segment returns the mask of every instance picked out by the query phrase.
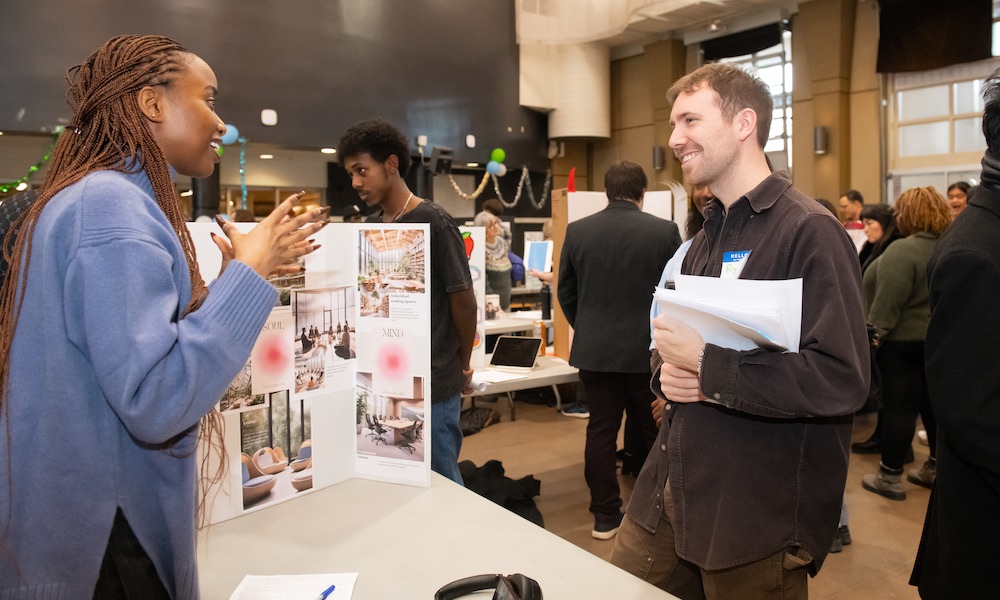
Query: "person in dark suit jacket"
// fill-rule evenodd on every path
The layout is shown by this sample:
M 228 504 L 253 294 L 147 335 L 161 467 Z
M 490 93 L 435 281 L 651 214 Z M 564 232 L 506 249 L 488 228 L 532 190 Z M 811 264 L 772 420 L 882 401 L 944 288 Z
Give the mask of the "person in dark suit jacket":
M 1000 372 L 996 368 L 997 349 L 1000 345 L 1000 204 L 1000 69 L 987 80 L 984 93 L 986 102 L 982 125 L 988 147 L 982 162 L 982 184 L 940 240 L 928 264 L 931 311 L 925 350 L 926 375 L 932 408 L 937 419 L 937 477 L 932 491 L 920 544 L 910 584 L 918 586 L 921 599 L 964 599 L 997 597 L 996 565 L 1000 560 L 1000 430 Z
M 605 174 L 605 189 L 610 202 L 602 211 L 569 224 L 561 254 L 557 285 L 558 300 L 569 323 L 575 330 L 569 364 L 579 368 L 590 411 L 585 448 L 585 476 L 591 492 L 590 510 L 596 516 L 592 536 L 598 539 L 609 539 L 615 535 L 622 519 L 620 494 L 615 465 L 616 441 L 624 410 L 637 431 L 638 448 L 626 448 L 641 465 L 658 433 L 649 408 L 654 398 L 649 386 L 649 301 L 663 267 L 682 242 L 677 225 L 641 211 L 647 179 L 640 165 L 626 161 L 613 165 Z

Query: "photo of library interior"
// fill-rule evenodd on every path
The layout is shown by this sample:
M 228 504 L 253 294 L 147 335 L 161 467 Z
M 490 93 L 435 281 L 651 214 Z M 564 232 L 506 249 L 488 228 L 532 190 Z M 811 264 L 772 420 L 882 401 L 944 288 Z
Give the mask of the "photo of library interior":
M 5 34 L 0 37 L 0 450 L 0 597 L 176 599 L 591 598 L 714 600 L 997 599 L 1000 528 L 1000 212 L 1000 0 L 408 0 L 148 2 L 4 0 Z M 491 349 L 505 337 L 532 338 L 539 351 L 512 365 Z

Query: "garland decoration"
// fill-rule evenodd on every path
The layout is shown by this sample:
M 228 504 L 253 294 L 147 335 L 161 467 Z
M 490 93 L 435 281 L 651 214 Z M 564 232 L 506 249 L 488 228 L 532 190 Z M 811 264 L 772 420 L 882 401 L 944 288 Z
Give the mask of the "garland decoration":
M 490 176 L 490 173 L 484 173 L 483 177 L 478 187 L 470 194 L 463 192 L 456 181 L 453 176 L 449 172 L 448 176 L 450 183 L 457 194 L 464 199 L 473 201 L 480 196 L 485 189 Z
M 546 176 L 540 200 L 536 200 L 531 184 L 530 175 L 527 165 L 522 166 L 521 178 L 518 183 L 516 192 L 512 201 L 508 202 L 504 199 L 500 189 L 498 177 L 504 177 L 507 173 L 507 168 L 503 162 L 506 157 L 506 152 L 501 148 L 495 148 L 491 153 L 490 161 L 486 164 L 486 172 L 476 190 L 470 194 L 464 193 L 452 175 L 448 174 L 449 181 L 457 194 L 464 199 L 475 201 L 485 189 L 488 181 L 491 177 L 497 198 L 505 208 L 514 208 L 521 199 L 527 181 L 527 195 L 530 202 L 536 209 L 542 209 L 548 200 L 552 183 L 552 174 L 551 169 L 547 169 Z
M 527 194 L 530 203 L 537 209 L 542 209 L 546 203 L 548 199 L 552 182 L 552 174 L 551 169 L 547 169 L 546 176 L 541 196 L 541 200 L 536 200 L 531 185 L 528 167 L 524 165 L 514 198 L 511 202 L 507 202 L 504 198 L 499 187 L 499 182 L 495 174 L 489 174 L 492 178 L 496 195 L 505 208 L 512 208 L 516 206 L 520 200 L 525 182 L 528 181 Z
M 12 190 L 16 190 L 20 186 L 24 184 L 50 160 L 51 154 L 58 139 L 64 128 L 63 126 L 59 126 L 55 130 L 48 148 L 45 152 L 41 159 L 29 167 L 26 175 L 16 180 L 6 183 L 0 184 L 0 192 L 5 194 Z

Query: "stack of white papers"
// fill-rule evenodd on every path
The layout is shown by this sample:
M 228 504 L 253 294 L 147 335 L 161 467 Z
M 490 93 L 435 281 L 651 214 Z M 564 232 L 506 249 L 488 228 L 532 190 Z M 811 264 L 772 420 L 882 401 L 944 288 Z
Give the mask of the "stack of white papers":
M 359 573 L 334 574 L 273 575 L 267 576 L 246 575 L 229 600 L 314 600 L 326 593 L 325 600 L 350 600 Z M 332 585 L 334 590 L 327 592 Z
M 675 290 L 657 289 L 654 295 L 661 313 L 684 322 L 699 332 L 706 343 L 737 350 L 750 350 L 760 347 L 774 350 L 798 352 L 800 339 L 802 304 L 802 279 L 774 281 L 727 279 L 681 275 L 675 281 Z
M 521 379 L 525 379 L 527 375 L 489 369 L 477 369 L 475 372 L 475 379 L 473 383 L 479 382 L 492 383 L 499 383 Z

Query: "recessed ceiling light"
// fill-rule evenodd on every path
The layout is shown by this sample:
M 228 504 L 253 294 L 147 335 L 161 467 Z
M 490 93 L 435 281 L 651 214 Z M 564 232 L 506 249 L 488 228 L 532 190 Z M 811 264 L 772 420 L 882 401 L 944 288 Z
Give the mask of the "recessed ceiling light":
M 189 197 L 193 195 L 193 190 L 187 190 L 180 193 L 180 196 L 185 197 Z
M 336 153 L 336 149 L 334 148 L 322 148 L 320 151 L 325 154 L 334 154 Z
M 466 165 L 468 167 L 478 167 L 479 165 L 479 163 L 475 162 L 467 162 Z
M 21 182 L 17 187 L 16 185 L 16 190 L 20 192 L 20 191 L 24 191 L 28 188 L 28 184 L 25 182 Z
M 275 157 L 271 154 L 261 154 L 260 157 L 260 159 L 265 160 L 269 160 L 274 158 Z

